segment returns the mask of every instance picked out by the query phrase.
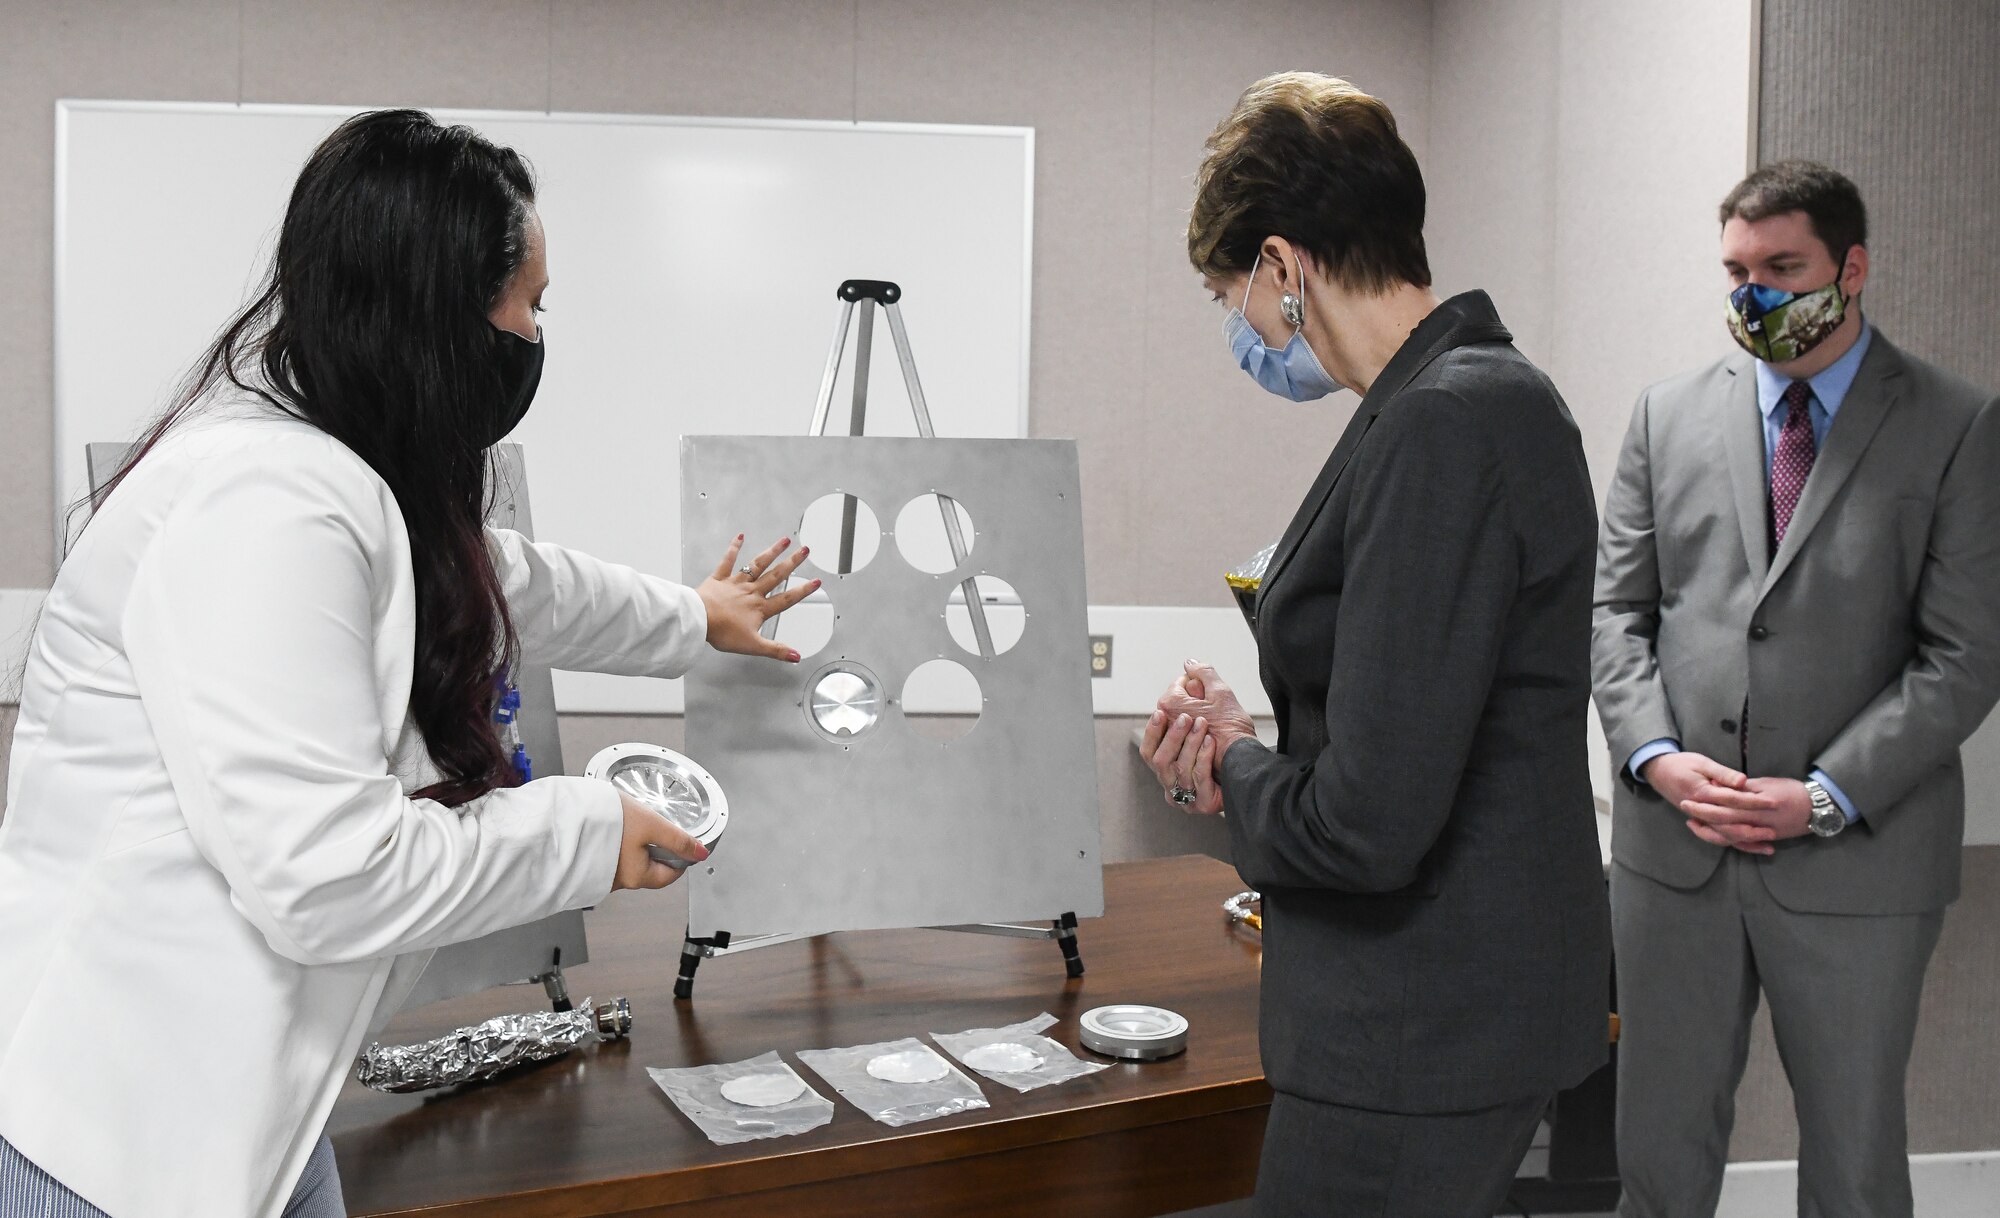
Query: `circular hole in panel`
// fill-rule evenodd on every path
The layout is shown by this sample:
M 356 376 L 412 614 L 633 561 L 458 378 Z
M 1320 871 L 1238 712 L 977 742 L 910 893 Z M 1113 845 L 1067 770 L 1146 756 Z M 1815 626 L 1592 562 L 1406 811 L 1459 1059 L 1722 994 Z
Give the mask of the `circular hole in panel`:
M 948 501 L 960 527 L 960 537 L 966 553 L 969 558 L 975 544 L 975 528 L 969 513 L 957 501 L 932 493 L 918 496 L 905 505 L 897 515 L 894 530 L 898 548 L 904 559 L 915 569 L 933 574 L 942 574 L 956 570 L 962 564 L 954 558 L 944 520 L 944 504 Z
M 1026 610 L 1014 588 L 1004 580 L 988 575 L 981 575 L 951 587 L 945 611 L 947 627 L 953 639 L 971 655 L 982 655 L 973 616 L 967 595 L 975 596 L 982 611 L 995 655 L 1005 654 L 1020 640 L 1025 628 Z
M 837 617 L 827 587 L 823 586 L 804 601 L 781 614 L 773 620 L 775 628 L 774 640 L 797 650 L 803 659 L 816 655 L 826 647 L 831 639 Z M 795 573 L 788 586 L 796 587 L 800 582 L 807 582 L 805 576 Z
M 813 551 L 807 564 L 829 573 L 841 573 L 840 555 L 846 508 L 851 504 L 854 514 L 852 562 L 847 571 L 860 571 L 874 558 L 880 546 L 881 534 L 879 522 L 873 510 L 859 498 L 833 492 L 816 500 L 804 511 L 796 536 L 797 543 Z
M 835 742 L 845 742 L 865 734 L 878 724 L 885 708 L 885 699 L 880 680 L 867 667 L 842 659 L 826 666 L 808 678 L 805 705 L 808 721 L 823 738 Z
M 912 729 L 919 737 L 944 743 L 954 742 L 968 735 L 977 725 L 983 706 L 983 698 L 977 678 L 963 664 L 947 659 L 926 661 L 911 672 L 902 691 L 901 704 Z

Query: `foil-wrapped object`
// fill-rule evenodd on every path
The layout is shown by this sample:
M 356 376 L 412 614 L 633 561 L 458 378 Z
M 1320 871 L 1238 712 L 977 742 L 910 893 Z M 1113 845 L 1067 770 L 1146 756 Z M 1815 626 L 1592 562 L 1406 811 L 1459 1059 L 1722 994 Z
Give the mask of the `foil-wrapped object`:
M 1254 890 L 1246 890 L 1227 899 L 1223 904 L 1222 908 L 1232 922 L 1244 924 L 1262 933 L 1262 895 Z
M 500 1016 L 429 1041 L 411 1045 L 371 1045 L 356 1061 L 356 1079 L 367 1087 L 388 1092 L 409 1092 L 439 1088 L 491 1077 L 514 1067 L 561 1056 L 586 1039 L 615 1039 L 624 1037 L 631 1028 L 630 1002 L 622 997 L 595 1007 L 587 997 L 578 1009 L 559 1012 L 531 1012 Z
M 1237 567 L 1225 573 L 1225 579 L 1247 621 L 1255 625 L 1255 602 L 1262 582 L 1278 544 L 1274 542 L 1259 551 L 1251 558 Z

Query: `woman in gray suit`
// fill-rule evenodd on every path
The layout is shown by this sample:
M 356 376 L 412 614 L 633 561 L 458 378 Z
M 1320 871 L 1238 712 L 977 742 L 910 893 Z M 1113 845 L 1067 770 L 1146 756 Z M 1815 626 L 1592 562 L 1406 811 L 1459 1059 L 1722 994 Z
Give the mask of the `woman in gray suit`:
M 1338 79 L 1287 73 L 1255 84 L 1208 141 L 1189 228 L 1189 257 L 1227 316 L 1228 345 L 1240 365 L 1268 390 L 1304 402 L 1349 387 L 1362 403 L 1273 553 L 1254 613 L 1264 678 L 1280 727 L 1276 749 L 1262 745 L 1226 680 L 1192 661 L 1148 723 L 1147 752 L 1174 805 L 1227 816 L 1236 867 L 1266 900 L 1261 1054 L 1275 1093 L 1259 1173 L 1257 1213 L 1269 1215 L 1395 1214 L 1402 1218 L 1487 1218 L 1499 1208 L 1549 1099 L 1606 1061 L 1608 923 L 1585 750 L 1595 513 L 1577 428 L 1550 382 L 1517 351 L 1484 292 L 1437 300 L 1423 244 L 1424 182 L 1385 105 Z

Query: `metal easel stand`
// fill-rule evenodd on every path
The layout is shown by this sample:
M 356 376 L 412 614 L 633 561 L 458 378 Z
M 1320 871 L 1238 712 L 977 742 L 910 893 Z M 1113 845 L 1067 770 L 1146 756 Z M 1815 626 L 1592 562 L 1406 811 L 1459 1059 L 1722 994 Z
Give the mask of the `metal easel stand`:
M 825 436 L 830 419 L 836 382 L 857 306 L 860 311 L 847 436 L 864 434 L 875 306 L 880 305 L 888 321 L 918 435 L 929 440 L 935 434 L 900 311 L 901 288 L 895 282 L 857 279 L 844 281 L 837 290 L 841 308 L 808 435 Z M 1052 920 L 1049 926 L 991 923 L 927 927 L 923 929 L 1055 941 L 1061 950 L 1068 978 L 1080 978 L 1085 972 L 1076 935 L 1078 921 L 1073 911 Z M 695 975 L 702 960 L 815 936 L 800 934 L 759 935 L 736 940 L 725 930 L 708 937 L 686 935 L 674 994 L 678 1000 L 692 999 Z M 989 660 L 996 654 L 984 608 L 972 576 L 961 585 L 980 655 Z M 962 565 L 969 553 L 954 500 L 938 494 L 943 524 L 955 565 Z M 852 571 L 858 500 L 844 495 L 837 573 Z M 766 622 L 766 637 L 775 637 L 778 620 Z

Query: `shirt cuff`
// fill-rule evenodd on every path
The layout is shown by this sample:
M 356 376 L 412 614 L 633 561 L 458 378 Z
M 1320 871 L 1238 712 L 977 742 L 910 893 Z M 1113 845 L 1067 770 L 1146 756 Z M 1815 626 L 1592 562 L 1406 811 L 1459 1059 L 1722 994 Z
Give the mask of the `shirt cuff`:
M 1859 814 L 1852 801 L 1832 778 L 1822 770 L 1815 768 L 1809 774 L 1810 779 L 1819 783 L 1827 792 L 1841 809 L 1849 825 L 1856 823 L 1859 818 Z
M 1636 782 L 1645 783 L 1642 772 L 1645 764 L 1660 756 L 1681 751 L 1679 741 L 1669 738 L 1662 738 L 1644 744 L 1633 753 L 1627 764 L 1627 769 Z

